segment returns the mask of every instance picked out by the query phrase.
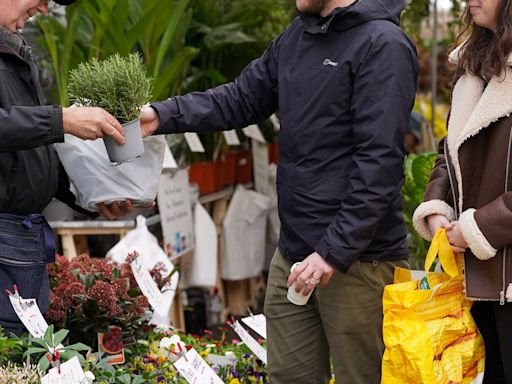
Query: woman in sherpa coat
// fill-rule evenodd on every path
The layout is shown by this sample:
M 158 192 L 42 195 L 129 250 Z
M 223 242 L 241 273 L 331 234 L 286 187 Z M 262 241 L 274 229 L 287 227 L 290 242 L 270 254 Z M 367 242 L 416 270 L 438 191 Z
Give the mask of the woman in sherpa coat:
M 486 353 L 485 383 L 512 383 L 512 116 L 512 0 L 469 0 L 463 19 L 470 32 L 468 39 L 449 56 L 457 68 L 452 96 L 451 112 L 448 122 L 448 135 L 440 144 L 440 152 L 425 194 L 425 200 L 417 209 L 413 218 L 416 231 L 426 239 L 431 239 L 438 227 L 446 227 L 448 236 L 454 250 L 464 252 L 464 270 L 467 296 L 475 300 L 472 313 L 485 341 Z

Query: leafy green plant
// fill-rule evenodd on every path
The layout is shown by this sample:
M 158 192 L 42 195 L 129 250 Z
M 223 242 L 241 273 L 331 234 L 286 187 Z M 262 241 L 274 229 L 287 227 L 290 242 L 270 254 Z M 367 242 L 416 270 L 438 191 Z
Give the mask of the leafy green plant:
M 67 85 L 69 70 L 76 68 L 79 63 L 94 58 L 98 59 L 110 56 L 115 53 L 125 56 L 132 52 L 139 52 L 142 56 L 149 73 L 154 78 L 154 88 L 153 95 L 155 100 L 160 100 L 177 93 L 181 87 L 191 60 L 197 53 L 197 49 L 184 44 L 185 36 L 191 19 L 190 0 L 78 0 L 75 4 L 66 8 L 65 18 L 55 14 L 36 17 L 37 26 L 42 33 L 35 34 L 36 40 L 46 53 L 55 78 L 55 86 L 52 99 L 63 105 L 68 105 Z
M 50 366 L 50 361 L 55 358 L 60 359 L 64 362 L 73 358 L 73 357 L 77 357 L 83 365 L 85 362 L 85 358 L 78 352 L 83 351 L 87 351 L 91 348 L 81 343 L 77 343 L 67 346 L 63 346 L 62 344 L 68 335 L 69 331 L 64 328 L 54 333 L 54 326 L 50 325 L 42 338 L 32 338 L 30 339 L 32 346 L 25 351 L 24 355 L 29 357 L 35 354 L 39 356 L 38 367 L 41 372 L 45 372 Z
M 437 155 L 431 152 L 418 155 L 412 153 L 406 157 L 404 165 L 405 181 L 402 189 L 404 205 L 403 212 L 406 224 L 408 228 L 408 240 L 409 252 L 411 256 L 411 269 L 423 269 L 424 265 L 424 259 L 428 249 L 429 243 L 419 236 L 415 230 L 412 223 L 412 218 L 415 210 L 423 200 L 424 193 L 430 177 Z
M 11 360 L 13 354 L 20 351 L 22 347 L 23 343 L 19 339 L 10 338 L 5 335 L 2 327 L 0 325 L 0 366 L 4 365 Z
M 115 54 L 104 60 L 100 61 L 94 58 L 88 62 L 79 64 L 78 68 L 71 71 L 68 86 L 69 99 L 79 105 L 100 107 L 109 112 L 123 124 L 138 118 L 142 107 L 150 100 L 152 87 L 151 80 L 147 75 L 140 54 L 134 53 L 125 57 Z

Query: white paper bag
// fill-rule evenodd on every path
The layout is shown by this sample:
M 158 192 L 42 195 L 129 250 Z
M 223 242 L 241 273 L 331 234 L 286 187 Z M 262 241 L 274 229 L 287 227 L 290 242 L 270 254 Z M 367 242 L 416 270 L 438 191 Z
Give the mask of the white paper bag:
M 197 203 L 194 210 L 194 220 L 195 248 L 194 252 L 183 257 L 181 265 L 182 283 L 182 288 L 197 287 L 215 287 L 217 278 L 217 269 L 218 243 L 217 230 L 215 224 L 206 209 L 199 203 Z
M 265 259 L 266 233 L 267 217 L 270 204 L 270 199 L 266 196 L 251 190 L 246 190 L 243 186 L 238 185 L 232 199 L 223 223 L 223 228 L 221 248 L 220 268 L 221 278 L 227 280 L 239 280 L 257 276 L 262 271 Z
M 102 202 L 109 203 L 117 201 L 131 200 L 137 206 L 145 206 L 153 203 L 157 193 L 159 177 L 162 169 L 164 151 L 167 144 L 163 136 L 155 136 L 144 139 L 145 154 L 141 157 L 137 158 L 132 161 L 116 165 L 112 164 L 109 160 L 103 140 L 85 141 L 71 135 L 66 134 L 64 143 L 55 144 L 58 155 L 72 184 L 77 204 L 90 211 L 99 211 L 97 205 Z
M 174 267 L 163 250 L 159 245 L 155 236 L 149 232 L 146 223 L 146 219 L 142 216 L 137 216 L 137 227 L 120 240 L 114 247 L 107 252 L 107 257 L 111 257 L 113 261 L 121 264 L 125 262 L 129 253 L 136 251 L 141 259 L 141 264 L 150 270 L 159 262 L 163 263 L 167 272 L 170 273 Z M 175 272 L 168 283 L 161 290 L 165 298 L 166 308 L 154 308 L 155 312 L 151 323 L 158 325 L 169 325 L 168 314 L 178 285 L 179 273 Z

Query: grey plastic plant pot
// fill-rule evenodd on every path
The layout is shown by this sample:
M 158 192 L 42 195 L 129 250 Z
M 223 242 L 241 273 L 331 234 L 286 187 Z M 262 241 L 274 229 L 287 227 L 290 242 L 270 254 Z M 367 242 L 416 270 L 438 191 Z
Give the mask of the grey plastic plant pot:
M 105 144 L 110 161 L 118 164 L 132 160 L 141 156 L 144 154 L 144 148 L 140 124 L 140 120 L 137 119 L 130 122 L 123 124 L 124 132 L 124 136 L 126 141 L 124 145 L 120 145 L 113 139 L 109 136 L 105 136 L 103 139 Z

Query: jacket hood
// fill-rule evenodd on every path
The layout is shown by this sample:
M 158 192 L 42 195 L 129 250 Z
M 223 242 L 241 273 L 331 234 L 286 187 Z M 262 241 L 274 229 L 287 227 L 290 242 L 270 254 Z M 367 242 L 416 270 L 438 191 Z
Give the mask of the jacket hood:
M 357 26 L 372 20 L 388 20 L 399 26 L 401 12 L 402 12 L 405 7 L 405 0 L 359 0 L 354 4 L 346 8 L 335 20 L 335 25 L 338 30 L 346 30 Z
M 344 8 L 335 9 L 331 15 L 333 20 L 331 24 L 338 30 L 344 31 L 373 20 L 387 20 L 399 26 L 401 13 L 405 7 L 405 0 L 358 0 L 354 3 Z M 300 13 L 300 17 L 308 28 L 315 27 L 322 18 L 319 14 Z

